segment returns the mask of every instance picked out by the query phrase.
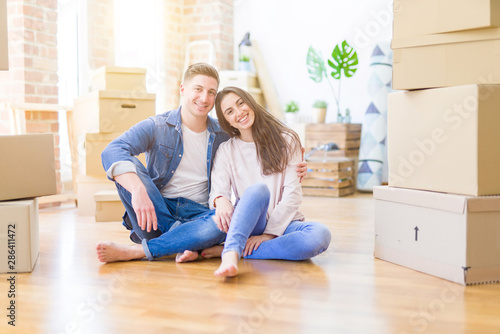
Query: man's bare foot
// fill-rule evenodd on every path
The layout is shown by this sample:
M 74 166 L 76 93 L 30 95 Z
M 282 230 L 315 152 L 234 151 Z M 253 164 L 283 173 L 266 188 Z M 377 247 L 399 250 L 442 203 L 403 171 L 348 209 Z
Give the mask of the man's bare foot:
M 96 247 L 98 259 L 102 262 L 106 262 L 127 261 L 131 260 L 144 258 L 145 255 L 142 244 L 138 244 L 130 246 L 126 245 L 119 245 L 112 242 L 101 242 Z
M 239 258 L 238 253 L 235 251 L 229 251 L 222 255 L 222 262 L 220 266 L 214 273 L 215 276 L 220 277 L 233 277 L 237 275 L 238 273 L 238 268 L 237 266 Z
M 223 245 L 217 245 L 203 250 L 201 255 L 205 258 L 210 258 L 221 257 L 221 256 L 223 249 Z
M 178 253 L 176 256 L 176 262 L 181 263 L 185 262 L 189 262 L 197 260 L 198 256 L 199 255 L 197 251 L 193 251 L 185 250 L 184 253 Z

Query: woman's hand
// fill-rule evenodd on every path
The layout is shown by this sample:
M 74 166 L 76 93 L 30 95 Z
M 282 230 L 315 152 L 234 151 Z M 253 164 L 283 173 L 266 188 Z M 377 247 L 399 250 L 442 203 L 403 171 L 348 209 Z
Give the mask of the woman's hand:
M 217 225 L 220 231 L 227 233 L 229 228 L 234 208 L 230 200 L 224 197 L 220 197 L 216 199 L 216 211 L 213 219 Z
M 246 244 L 245 248 L 243 252 L 243 256 L 251 255 L 253 251 L 257 250 L 261 243 L 275 238 L 277 236 L 270 234 L 261 234 L 263 235 L 258 235 L 249 237 Z

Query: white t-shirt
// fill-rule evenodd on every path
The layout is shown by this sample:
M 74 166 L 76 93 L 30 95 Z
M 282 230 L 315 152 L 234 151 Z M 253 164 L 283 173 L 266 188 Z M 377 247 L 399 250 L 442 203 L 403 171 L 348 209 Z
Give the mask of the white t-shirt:
M 261 166 L 258 160 L 255 143 L 251 142 L 245 142 L 235 137 L 221 144 L 217 151 L 211 177 L 210 208 L 213 209 L 213 201 L 218 195 L 231 199 L 231 187 L 237 200 L 239 200 L 247 188 L 257 182 L 264 182 L 270 190 L 270 201 L 267 214 L 267 225 L 264 233 L 273 234 L 278 236 L 282 235 L 291 221 L 304 220 L 304 215 L 298 211 L 302 201 L 301 187 L 296 170 L 297 164 L 303 159 L 300 150 L 294 153 L 285 170 L 281 173 L 266 175 L 261 174 Z
M 162 196 L 168 198 L 174 198 L 181 197 L 186 198 L 208 207 L 208 188 L 207 165 L 207 157 L 208 143 L 210 134 L 208 130 L 200 133 L 194 132 L 184 125 L 182 125 L 183 147 L 183 155 L 180 163 L 174 174 L 168 183 L 161 191 Z

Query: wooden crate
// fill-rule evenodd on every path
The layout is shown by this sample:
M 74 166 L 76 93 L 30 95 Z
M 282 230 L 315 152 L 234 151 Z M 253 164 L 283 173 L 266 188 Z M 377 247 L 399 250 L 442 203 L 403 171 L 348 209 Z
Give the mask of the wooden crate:
M 321 161 L 307 160 L 308 170 L 306 177 L 302 182 L 302 194 L 306 196 L 316 196 L 339 197 L 346 196 L 354 193 L 356 185 L 355 182 L 355 160 L 344 157 L 340 157 L 336 158 L 331 158 L 325 161 Z
M 330 123 L 326 124 L 306 124 L 305 145 L 306 153 L 319 146 L 334 142 L 341 149 L 338 151 L 328 152 L 326 155 L 327 158 L 336 157 L 356 157 L 359 155 L 359 151 L 361 135 L 361 124 L 347 123 Z M 324 158 L 326 152 L 315 152 L 310 158 Z

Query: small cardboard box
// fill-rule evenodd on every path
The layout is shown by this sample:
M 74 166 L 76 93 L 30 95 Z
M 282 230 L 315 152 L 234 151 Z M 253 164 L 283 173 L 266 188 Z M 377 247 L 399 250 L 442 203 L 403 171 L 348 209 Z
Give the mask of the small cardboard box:
M 9 70 L 8 43 L 7 17 L 7 0 L 0 0 L 0 70 Z
M 407 90 L 475 84 L 500 84 L 500 28 L 469 30 L 460 32 L 418 36 L 409 38 L 392 40 L 393 56 L 393 88 L 399 90 Z
M 464 30 L 494 27 L 500 26 L 500 0 L 495 0 L 394 0 L 394 11 L 393 38 L 405 38 L 410 36 L 434 34 Z
M 73 130 L 76 141 L 83 133 L 90 132 L 100 132 L 104 133 L 123 132 L 127 130 L 132 126 L 141 121 L 155 115 L 155 94 L 140 92 L 135 92 L 111 90 L 101 90 L 99 91 L 91 92 L 75 99 L 73 118 Z
M 219 76 L 220 80 L 219 89 L 221 90 L 228 86 L 234 86 L 248 91 L 249 88 L 258 88 L 259 86 L 256 74 L 248 71 L 219 71 Z
M 95 194 L 101 191 L 111 191 L 116 190 L 115 183 L 109 180 L 104 176 L 98 177 L 99 176 L 77 175 L 77 187 L 78 215 L 83 216 L 95 216 L 96 213 Z
M 0 264 L 0 274 L 11 273 L 31 272 L 33 269 L 37 260 L 39 252 L 39 235 L 38 212 L 38 205 L 36 197 L 35 199 L 0 202 L 0 245 L 2 245 L 0 252 L 1 259 Z
M 500 85 L 471 85 L 406 92 L 390 93 L 388 100 L 388 152 L 389 186 L 435 191 L 476 196 L 500 194 L 500 178 L 498 174 L 500 163 L 500 132 L 498 128 L 500 121 Z
M 52 134 L 28 134 L 24 135 L 12 135 L 0 136 L 0 201 L 51 195 L 56 194 L 57 190 L 56 185 L 55 160 L 54 147 L 54 139 Z
M 79 164 L 79 173 L 81 174 L 93 176 L 106 176 L 106 172 L 102 166 L 101 155 L 102 152 L 111 141 L 121 135 L 123 133 L 86 133 L 83 147 L 79 147 L 79 157 L 86 156 L 83 162 Z M 145 154 L 139 154 L 138 159 L 146 166 Z
M 487 283 L 500 281 L 500 212 L 500 197 L 473 197 L 407 189 L 386 187 L 374 187 L 375 209 L 375 257 L 461 284 Z
M 91 79 L 91 91 L 106 90 L 118 90 L 133 91 L 146 92 L 146 69 L 142 68 L 136 68 L 112 66 L 104 66 L 97 69 Z
M 122 221 L 122 217 L 125 211 L 125 208 L 121 201 L 119 196 L 117 190 L 111 191 L 100 191 L 95 194 L 94 197 L 96 205 L 96 212 L 95 214 L 96 222 L 103 222 Z

